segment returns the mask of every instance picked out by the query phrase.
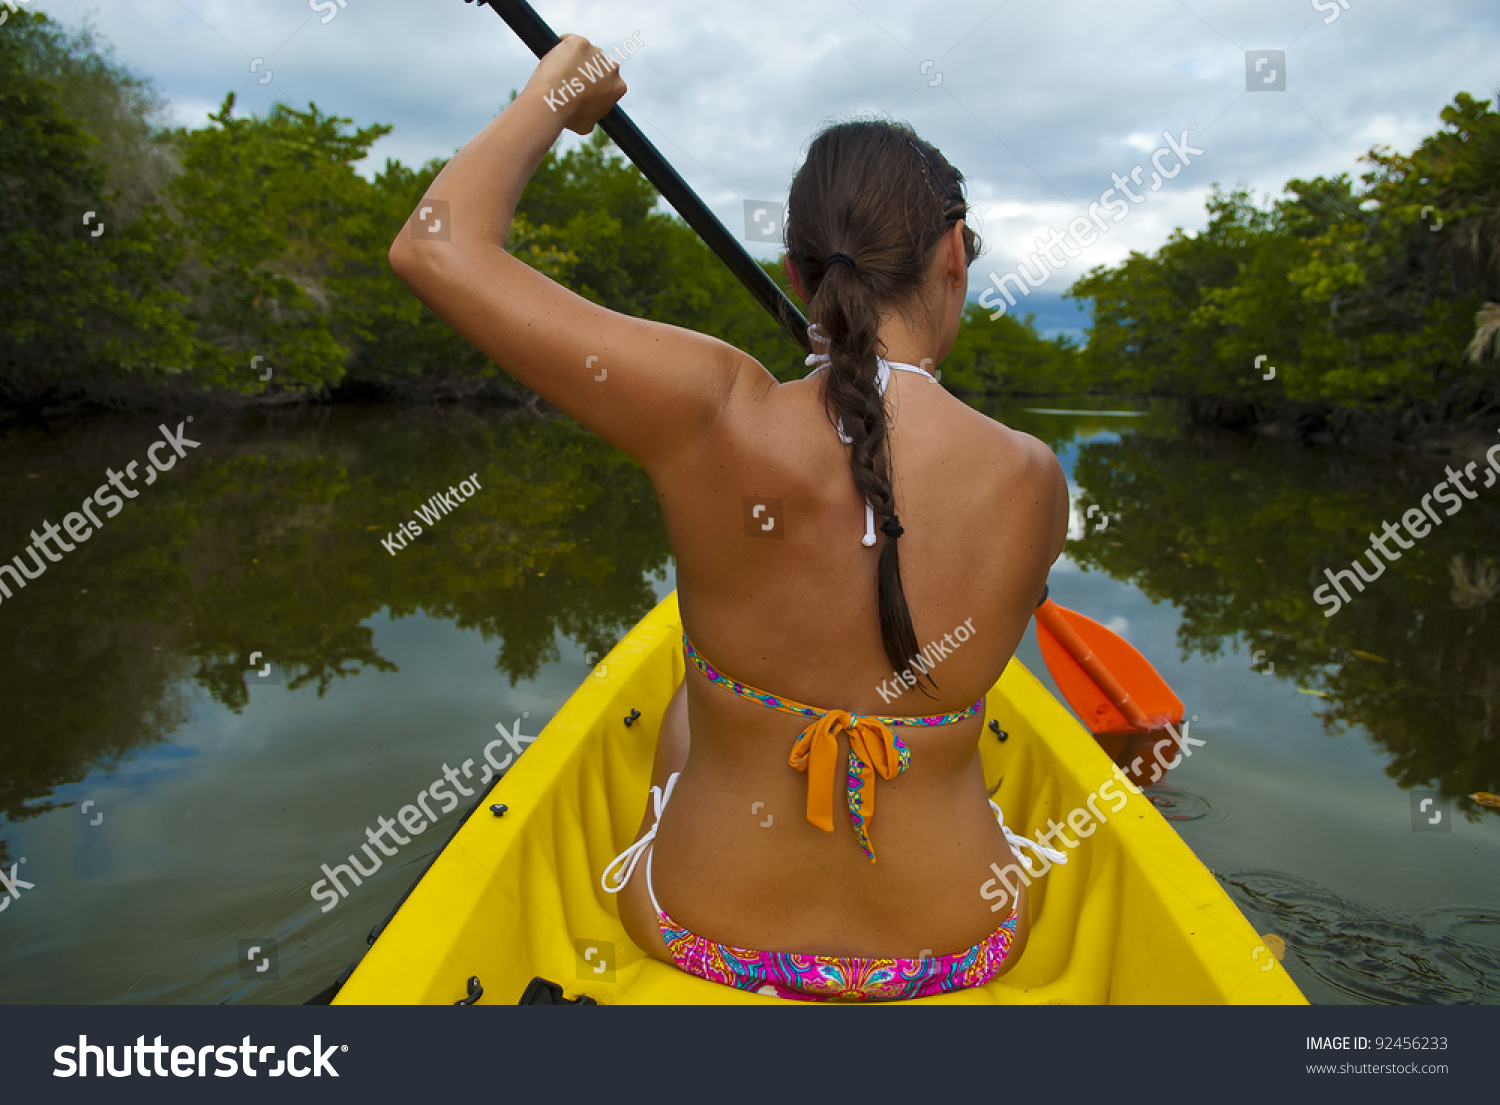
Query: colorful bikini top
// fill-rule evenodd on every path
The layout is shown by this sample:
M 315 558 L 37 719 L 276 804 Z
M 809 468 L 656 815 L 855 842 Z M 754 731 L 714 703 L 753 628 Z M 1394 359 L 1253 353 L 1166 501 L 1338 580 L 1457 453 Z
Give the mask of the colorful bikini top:
M 824 710 L 775 696 L 723 675 L 698 652 L 684 631 L 683 647 L 686 660 L 710 681 L 739 696 L 780 711 L 812 719 L 797 738 L 788 761 L 790 766 L 808 775 L 806 820 L 827 832 L 833 832 L 832 796 L 836 781 L 837 735 L 846 731 L 849 738 L 849 755 L 845 789 L 851 823 L 858 842 L 872 864 L 876 859 L 869 837 L 869 826 L 873 818 L 875 774 L 890 781 L 908 768 L 911 754 L 904 741 L 891 731 L 891 727 L 913 726 L 934 727 L 956 723 L 978 714 L 984 705 L 983 697 L 962 711 L 923 717 L 859 715 L 843 710 Z

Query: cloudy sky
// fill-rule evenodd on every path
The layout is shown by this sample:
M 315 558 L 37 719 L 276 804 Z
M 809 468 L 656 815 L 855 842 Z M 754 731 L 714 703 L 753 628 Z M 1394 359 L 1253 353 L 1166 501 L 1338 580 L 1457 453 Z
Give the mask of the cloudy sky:
M 1461 89 L 1487 99 L 1500 87 L 1500 5 L 1493 0 L 866 0 L 614 0 L 533 0 L 554 30 L 578 32 L 609 48 L 637 33 L 644 46 L 625 66 L 625 109 L 731 229 L 744 230 L 744 200 L 782 201 L 805 144 L 821 124 L 857 113 L 882 112 L 909 121 L 965 173 L 988 250 L 971 271 L 971 295 L 1027 256 L 1051 224 L 1061 228 L 1139 165 L 1144 171 L 1143 201 L 1023 303 L 1046 331 L 1077 328 L 1078 321 L 1056 296 L 1088 268 L 1157 247 L 1174 227 L 1201 228 L 1204 198 L 1214 183 L 1277 195 L 1288 178 L 1362 171 L 1357 156 L 1375 144 L 1406 150 L 1438 126 L 1438 111 Z M 396 128 L 374 148 L 372 170 L 391 157 L 410 164 L 450 155 L 490 119 L 536 64 L 494 12 L 453 0 L 118 0 L 106 8 L 80 0 L 30 0 L 28 6 L 75 26 L 89 14 L 122 63 L 153 80 L 182 124 L 197 125 L 233 89 L 244 112 L 259 112 L 279 100 Z M 1202 155 L 1151 193 L 1151 154 L 1185 131 Z M 1247 50 L 1285 53 L 1248 73 Z M 750 244 L 763 257 L 774 247 Z

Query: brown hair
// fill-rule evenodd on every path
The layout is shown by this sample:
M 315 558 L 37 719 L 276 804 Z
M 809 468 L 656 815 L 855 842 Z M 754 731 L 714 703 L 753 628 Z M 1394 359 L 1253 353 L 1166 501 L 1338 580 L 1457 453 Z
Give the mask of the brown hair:
M 934 148 L 904 124 L 879 120 L 843 123 L 826 128 L 815 137 L 791 185 L 785 231 L 787 251 L 809 294 L 808 314 L 829 339 L 830 366 L 823 376 L 823 399 L 829 418 L 852 442 L 849 461 L 857 489 L 881 519 L 896 517 L 886 408 L 877 384 L 877 358 L 887 352 L 878 337 L 881 310 L 908 310 L 919 301 L 932 251 L 953 224 L 967 215 L 962 175 Z M 920 651 L 901 580 L 896 537 L 886 535 L 878 559 L 878 596 L 881 637 L 886 656 L 899 671 Z M 979 252 L 980 241 L 966 224 L 963 235 L 969 264 Z M 831 254 L 845 255 L 830 264 Z

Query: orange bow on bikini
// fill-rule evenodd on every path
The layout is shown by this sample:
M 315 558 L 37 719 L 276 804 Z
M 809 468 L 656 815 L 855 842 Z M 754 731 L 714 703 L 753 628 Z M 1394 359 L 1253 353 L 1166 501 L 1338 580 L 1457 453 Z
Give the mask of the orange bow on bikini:
M 854 715 L 845 710 L 831 710 L 803 729 L 795 743 L 788 761 L 790 766 L 809 775 L 806 814 L 808 821 L 827 832 L 833 832 L 832 796 L 836 783 L 838 733 L 848 732 L 850 747 L 850 758 L 846 792 L 852 824 L 858 841 L 872 862 L 876 860 L 868 838 L 868 826 L 873 817 L 875 773 L 890 781 L 905 770 L 909 762 L 909 753 L 905 745 L 884 722 L 875 717 Z

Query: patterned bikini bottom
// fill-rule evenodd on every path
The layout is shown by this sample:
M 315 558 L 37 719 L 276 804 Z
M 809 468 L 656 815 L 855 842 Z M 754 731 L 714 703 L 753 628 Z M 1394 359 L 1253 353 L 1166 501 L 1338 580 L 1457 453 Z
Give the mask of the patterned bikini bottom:
M 674 922 L 655 896 L 651 869 L 658 823 L 681 773 L 672 773 L 663 787 L 650 788 L 657 822 L 608 866 L 600 882 L 606 891 L 617 894 L 627 884 L 641 858 L 645 859 L 647 890 L 669 955 L 681 970 L 707 980 L 741 989 L 793 1000 L 831 1000 L 864 1001 L 908 1000 L 983 985 L 999 974 L 1016 937 L 1018 918 L 1016 906 L 995 931 L 962 953 L 911 958 L 840 957 L 743 949 L 711 941 Z M 998 806 L 990 804 L 1010 844 L 1025 844 L 1061 863 L 1068 857 L 1008 830 Z
M 666 912 L 657 907 L 658 923 L 673 961 L 685 972 L 710 981 L 781 998 L 806 1001 L 841 1000 L 855 1001 L 915 999 L 986 984 L 1000 971 L 1015 938 L 1017 917 L 1014 909 L 998 929 L 962 953 L 934 957 L 902 958 L 836 957 L 739 949 L 706 939 L 673 922 Z

